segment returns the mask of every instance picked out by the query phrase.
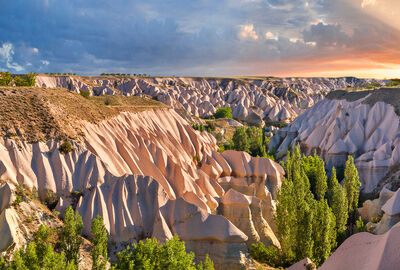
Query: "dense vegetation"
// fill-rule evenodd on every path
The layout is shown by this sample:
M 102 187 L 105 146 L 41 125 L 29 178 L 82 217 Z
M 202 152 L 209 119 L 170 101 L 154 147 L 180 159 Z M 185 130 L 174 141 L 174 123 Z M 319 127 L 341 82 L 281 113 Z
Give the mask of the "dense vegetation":
M 0 86 L 34 86 L 36 81 L 36 73 L 28 73 L 21 76 L 17 76 L 12 74 L 8 72 L 0 72 Z
M 268 152 L 267 146 L 269 142 L 270 138 L 264 135 L 263 129 L 258 127 L 240 127 L 235 130 L 232 140 L 230 140 L 225 144 L 220 146 L 220 151 L 227 150 L 245 151 L 254 157 L 264 157 L 274 159 L 273 154 Z
M 321 265 L 344 239 L 354 233 L 364 230 L 364 225 L 358 217 L 357 208 L 359 194 L 360 182 L 353 158 L 349 156 L 345 166 L 343 186 L 338 182 L 335 169 L 333 167 L 329 182 L 327 177 L 323 160 L 315 152 L 313 156 L 301 156 L 300 147 L 296 146 L 292 153 L 288 152 L 285 167 L 286 177 L 283 181 L 282 186 L 277 198 L 277 210 L 275 216 L 275 220 L 277 227 L 277 235 L 281 244 L 281 248 L 270 247 L 266 248 L 261 244 L 254 244 L 250 253 L 255 259 L 276 267 L 290 265 L 306 257 L 310 257 L 317 266 Z
M 217 110 L 214 115 L 215 118 L 217 119 L 221 118 L 225 118 L 232 119 L 232 111 L 230 107 L 225 107 L 221 108 L 217 109 Z
M 7 262 L 4 258 L 0 258 L 0 270 L 37 270 L 41 269 L 46 270 L 76 270 L 81 259 L 81 255 L 80 251 L 83 240 L 81 236 L 83 226 L 81 217 L 78 213 L 74 213 L 72 207 L 68 207 L 64 214 L 64 225 L 59 232 L 54 231 L 45 225 L 41 225 L 35 235 L 33 240 L 26 246 L 15 252 L 12 260 Z M 214 265 L 207 255 L 204 262 L 197 264 L 194 261 L 195 254 L 186 252 L 185 245 L 176 235 L 171 239 L 161 245 L 156 239 L 148 239 L 144 242 L 142 241 L 116 254 L 116 261 L 111 263 L 111 269 L 142 270 L 181 269 L 182 270 L 214 270 Z M 91 270 L 107 270 L 108 258 L 107 246 L 108 236 L 102 217 L 97 216 L 92 222 L 91 232 L 92 236 L 91 239 L 93 246 L 91 252 L 92 263 Z M 88 268 L 91 266 L 84 266 Z

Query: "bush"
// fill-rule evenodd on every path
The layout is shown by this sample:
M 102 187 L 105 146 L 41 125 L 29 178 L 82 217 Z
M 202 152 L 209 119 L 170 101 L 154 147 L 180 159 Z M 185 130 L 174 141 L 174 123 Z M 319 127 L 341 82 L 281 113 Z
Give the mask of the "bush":
M 212 262 L 208 258 L 204 263 L 200 263 L 197 267 L 194 261 L 194 255 L 192 252 L 188 253 L 186 251 L 185 244 L 175 235 L 172 239 L 167 241 L 161 246 L 156 239 L 147 239 L 145 242 L 141 241 L 133 246 L 132 248 L 129 247 L 125 250 L 116 254 L 116 261 L 113 266 L 115 270 L 136 269 L 151 269 L 158 270 L 169 269 L 192 270 L 200 269 L 205 270 L 210 270 L 214 269 Z
M 216 119 L 221 118 L 227 118 L 232 119 L 232 111 L 230 107 L 227 107 L 223 108 L 219 108 L 214 115 L 214 116 Z
M 61 153 L 66 154 L 74 150 L 73 149 L 73 148 L 70 142 L 69 141 L 65 141 L 64 143 L 60 145 L 59 150 Z
M 275 247 L 273 246 L 265 247 L 263 243 L 259 242 L 261 243 L 252 244 L 252 246 L 250 250 L 249 251 L 250 256 L 257 261 L 261 263 L 264 263 L 270 266 L 274 267 L 278 267 L 281 265 L 281 261 L 279 257 L 279 250 Z
M 81 90 L 80 93 L 81 96 L 87 99 L 90 97 L 90 92 L 89 91 Z

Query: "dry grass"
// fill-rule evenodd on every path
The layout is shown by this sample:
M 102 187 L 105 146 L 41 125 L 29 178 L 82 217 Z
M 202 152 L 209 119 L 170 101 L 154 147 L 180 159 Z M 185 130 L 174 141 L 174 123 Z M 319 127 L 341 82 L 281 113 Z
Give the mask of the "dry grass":
M 25 140 L 29 142 L 45 141 L 52 138 L 63 139 L 78 139 L 83 135 L 81 129 L 83 121 L 87 121 L 93 123 L 97 123 L 126 111 L 136 113 L 142 111 L 157 109 L 168 108 L 167 106 L 161 103 L 150 99 L 137 97 L 113 96 L 107 96 L 91 97 L 87 99 L 76 93 L 71 92 L 64 89 L 58 89 L 30 87 L 0 87 L 0 136 L 6 136 L 10 138 Z
M 363 104 L 368 104 L 371 106 L 378 102 L 384 102 L 391 105 L 395 108 L 395 112 L 400 116 L 400 88 L 380 88 L 382 89 L 373 90 L 357 91 L 353 92 L 341 90 L 331 92 L 327 96 L 327 98 L 332 99 L 344 99 L 350 102 L 355 101 L 362 98 L 366 98 L 363 102 Z

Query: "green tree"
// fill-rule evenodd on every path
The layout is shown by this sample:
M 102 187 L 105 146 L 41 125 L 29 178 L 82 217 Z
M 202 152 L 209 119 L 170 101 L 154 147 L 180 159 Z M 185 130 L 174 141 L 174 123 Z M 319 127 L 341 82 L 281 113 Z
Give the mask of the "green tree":
M 348 205 L 345 191 L 338 181 L 336 175 L 336 170 L 334 166 L 332 169 L 331 177 L 329 181 L 328 194 L 328 202 L 335 216 L 336 220 L 336 228 L 338 236 L 342 236 L 346 230 L 346 226 L 348 218 Z
M 361 182 L 359 180 L 358 172 L 354 164 L 354 160 L 352 156 L 348 156 L 345 167 L 343 186 L 345 190 L 346 195 L 348 204 L 348 212 L 353 215 L 356 210 L 358 205 L 359 195 L 359 190 L 361 186 Z
M 215 114 L 214 113 L 214 117 L 217 119 L 220 118 L 227 118 L 232 119 L 232 111 L 230 107 L 225 107 L 223 108 L 218 108 Z
M 186 251 L 184 242 L 179 240 L 178 236 L 175 235 L 173 238 L 167 241 L 161 246 L 156 239 L 148 239 L 144 242 L 140 241 L 131 248 L 130 247 L 116 254 L 116 260 L 113 266 L 113 269 L 118 270 L 165 270 L 163 269 L 172 270 L 176 269 L 181 270 L 188 270 L 205 269 L 210 270 L 214 269 L 211 260 L 206 258 L 205 262 L 196 266 L 193 253 L 187 253 Z
M 266 156 L 265 148 L 263 144 L 263 132 L 261 128 L 255 127 L 248 127 L 246 131 L 247 136 L 249 141 L 249 152 L 252 156 L 257 157 L 261 157 Z
M 64 214 L 64 226 L 61 231 L 60 236 L 61 248 L 65 254 L 67 262 L 71 263 L 78 264 L 80 256 L 79 251 L 82 241 L 81 234 L 83 226 L 82 219 L 78 212 L 76 215 L 70 205 L 66 210 Z
M 323 160 L 316 154 L 316 151 L 314 151 L 313 156 L 303 157 L 304 168 L 306 174 L 309 179 L 310 184 L 312 193 L 314 194 L 316 198 L 320 200 L 324 198 L 327 188 L 327 178 L 325 168 L 325 164 Z
M 201 262 L 197 265 L 197 270 L 214 270 L 214 265 L 212 261 L 209 257 L 207 253 L 204 261 L 204 262 L 205 263 Z
M 10 72 L 0 72 L 0 86 L 9 86 L 11 85 L 13 80 L 12 75 Z
M 313 238 L 314 242 L 312 254 L 313 262 L 320 265 L 328 258 L 336 244 L 335 217 L 328 205 L 327 200 L 318 200 L 320 201 L 315 201 L 314 206 L 313 233 Z
M 93 235 L 92 243 L 94 245 L 91 252 L 92 262 L 92 270 L 105 270 L 108 258 L 107 257 L 107 246 L 108 236 L 107 231 L 104 224 L 102 216 L 97 216 L 92 223 L 91 231 Z
M 233 140 L 234 148 L 235 150 L 240 151 L 244 151 L 248 152 L 249 150 L 250 145 L 248 137 L 246 131 L 245 127 L 240 127 L 235 130 L 232 140 Z

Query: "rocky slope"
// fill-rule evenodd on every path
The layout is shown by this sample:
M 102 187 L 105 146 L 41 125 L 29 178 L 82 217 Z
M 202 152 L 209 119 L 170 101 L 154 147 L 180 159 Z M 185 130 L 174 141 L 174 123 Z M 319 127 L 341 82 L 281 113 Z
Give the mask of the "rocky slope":
M 239 269 L 247 263 L 246 255 L 248 246 L 252 243 L 260 240 L 267 244 L 279 245 L 274 233 L 275 227 L 272 220 L 277 190 L 284 172 L 280 165 L 268 159 L 251 157 L 247 153 L 232 151 L 221 153 L 216 152 L 215 139 L 209 133 L 195 131 L 175 110 L 162 107 L 142 108 L 138 113 L 133 113 L 136 105 L 131 105 L 130 110 L 126 110 L 121 106 L 115 106 L 114 113 L 90 122 L 83 116 L 70 127 L 79 135 L 73 144 L 73 151 L 61 154 L 59 147 L 62 142 L 55 138 L 46 138 L 38 142 L 28 143 L 23 135 L 10 138 L 6 136 L 0 139 L 0 179 L 11 185 L 11 191 L 18 184 L 37 189 L 41 200 L 47 200 L 50 194 L 55 194 L 58 199 L 56 209 L 61 212 L 69 205 L 75 206 L 83 218 L 85 234 L 89 233 L 92 219 L 97 215 L 103 216 L 115 250 L 147 237 L 155 237 L 162 242 L 177 234 L 187 243 L 187 249 L 194 251 L 201 260 L 208 253 L 218 269 Z M 11 232 L 16 226 L 5 218 L 0 225 L 0 232 L 11 228 L 6 235 L 15 241 L 19 240 Z M 8 196 L 0 196 L 0 205 L 8 205 L 2 201 Z M 76 94 L 77 101 L 86 102 L 84 98 Z M 45 105 L 52 107 L 52 101 L 45 99 Z M 93 108 L 87 107 L 86 115 L 93 113 Z M 58 121 L 58 116 L 51 110 L 51 116 Z M 61 107 L 58 115 L 64 115 Z M 19 129 L 22 124 L 18 123 L 15 128 Z M 39 117 L 38 122 L 47 119 Z M 98 102 L 90 98 L 89 102 Z
M 252 124 L 260 124 L 264 120 L 275 123 L 280 122 L 289 123 L 298 115 L 321 99 L 329 92 L 335 89 L 351 87 L 360 87 L 376 80 L 349 78 L 339 78 L 335 79 L 323 78 L 244 78 L 240 79 L 218 78 L 184 78 L 170 77 L 136 78 L 60 76 L 53 76 L 39 75 L 36 80 L 36 85 L 40 87 L 61 87 L 77 92 L 83 90 L 88 91 L 93 95 L 112 95 L 116 94 L 142 96 L 150 96 L 178 110 L 184 110 L 186 115 L 205 117 L 213 115 L 218 108 L 230 106 L 234 117 Z
M 400 262 L 400 256 L 398 256 L 399 248 L 398 250 L 400 239 L 400 227 L 396 226 L 386 233 L 382 235 L 375 235 L 365 232 L 356 234 L 347 239 L 327 260 L 319 269 L 324 270 L 354 269 L 373 270 L 395 270 L 399 268 Z
M 392 167 L 400 162 L 400 150 L 399 107 L 398 101 L 400 96 L 398 89 L 382 89 L 373 91 L 353 92 L 337 91 L 330 94 L 324 99 L 298 117 L 289 126 L 279 130 L 276 135 L 271 139 L 270 148 L 276 150 L 279 158 L 283 158 L 289 148 L 300 142 L 303 151 L 309 153 L 316 149 L 326 162 L 328 169 L 332 166 L 343 166 L 348 155 L 353 155 L 359 172 L 363 192 L 367 193 L 382 189 L 381 181 Z

